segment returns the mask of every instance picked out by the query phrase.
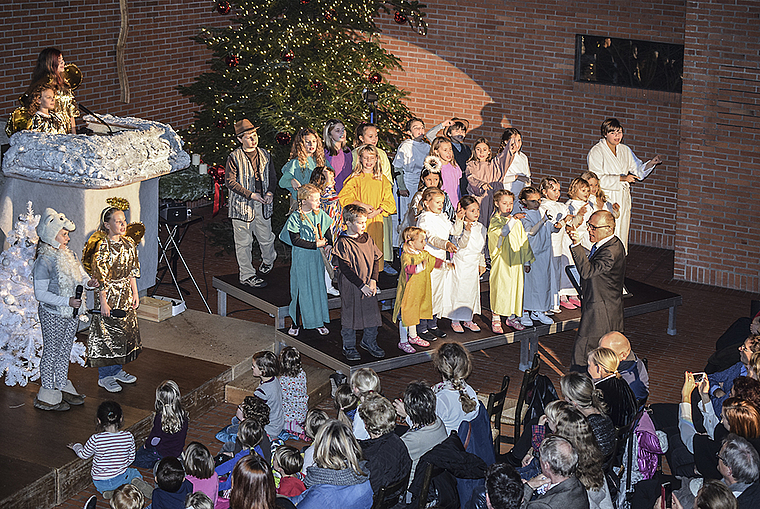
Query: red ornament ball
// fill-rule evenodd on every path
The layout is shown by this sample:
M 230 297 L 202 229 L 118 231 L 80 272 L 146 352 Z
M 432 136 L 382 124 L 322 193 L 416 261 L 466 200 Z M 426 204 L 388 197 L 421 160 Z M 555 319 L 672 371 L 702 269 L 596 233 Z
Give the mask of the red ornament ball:
M 335 20 L 336 17 L 336 13 L 335 9 L 330 9 L 324 12 L 324 19 L 329 22 Z
M 290 145 L 292 138 L 290 134 L 285 132 L 280 132 L 276 135 L 275 139 L 278 144 L 285 146 Z
M 229 2 L 225 0 L 221 0 L 223 1 L 218 1 L 216 7 L 217 12 L 222 15 L 228 15 L 231 10 L 231 6 Z
M 294 60 L 295 56 L 294 52 L 291 50 L 287 50 L 282 53 L 282 60 L 286 62 L 291 62 Z
M 300 2 L 302 5 L 306 5 L 310 3 L 311 0 L 300 0 Z
M 315 81 L 311 83 L 311 89 L 316 92 L 320 93 L 324 91 L 324 85 L 321 81 L 317 80 L 315 80 Z
M 236 67 L 239 63 L 239 57 L 236 55 L 228 55 L 225 59 L 226 65 L 229 67 Z
M 408 17 L 399 11 L 396 11 L 394 15 L 394 21 L 398 24 L 403 24 L 407 22 Z
M 382 76 L 380 73 L 374 72 L 376 73 L 372 73 L 369 77 L 369 82 L 373 84 L 379 84 L 382 80 Z
M 218 120 L 216 124 L 218 128 L 222 129 L 226 127 L 227 125 L 227 120 L 223 119 L 219 120 Z

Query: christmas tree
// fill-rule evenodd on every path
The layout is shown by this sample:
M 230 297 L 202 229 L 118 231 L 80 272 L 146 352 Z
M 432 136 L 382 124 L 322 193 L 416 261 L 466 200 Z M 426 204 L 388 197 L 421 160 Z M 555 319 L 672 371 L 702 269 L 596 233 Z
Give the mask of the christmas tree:
M 24 387 L 29 380 L 39 379 L 39 365 L 43 345 L 37 310 L 38 303 L 35 298 L 31 275 L 38 237 L 35 230 L 41 216 L 33 214 L 32 202 L 28 202 L 26 213 L 20 216 L 13 229 L 7 237 L 9 248 L 0 254 L 0 375 L 4 375 L 6 385 L 11 386 L 18 384 Z M 71 354 L 71 361 L 84 365 L 85 346 L 75 341 Z
M 223 165 L 228 155 L 238 144 L 234 134 L 234 122 L 246 118 L 259 127 L 260 145 L 272 152 L 273 162 L 278 169 L 287 161 L 291 137 L 299 128 L 310 127 L 319 130 L 329 118 L 339 118 L 351 131 L 358 123 L 369 121 L 371 110 L 381 136 L 381 144 L 394 148 L 410 113 L 401 100 L 405 93 L 383 80 L 384 73 L 401 67 L 400 60 L 379 46 L 374 18 L 382 13 L 393 14 L 397 23 L 408 23 L 423 36 L 427 30 L 419 2 L 402 0 L 221 0 L 217 4 L 217 13 L 234 17 L 228 28 L 204 28 L 195 40 L 212 49 L 211 71 L 200 75 L 192 85 L 180 87 L 180 91 L 199 106 L 194 124 L 186 134 L 193 151 L 202 154 L 206 163 Z

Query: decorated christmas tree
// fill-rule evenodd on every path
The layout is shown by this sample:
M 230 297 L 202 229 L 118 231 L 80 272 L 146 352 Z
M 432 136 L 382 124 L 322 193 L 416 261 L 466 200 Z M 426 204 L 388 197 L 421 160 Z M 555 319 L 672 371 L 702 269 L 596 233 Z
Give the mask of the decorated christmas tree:
M 382 78 L 387 71 L 400 68 L 400 60 L 383 49 L 378 42 L 379 30 L 374 21 L 375 16 L 392 15 L 399 24 L 407 23 L 424 36 L 427 30 L 419 2 L 404 0 L 221 0 L 217 2 L 218 15 L 231 16 L 228 28 L 204 28 L 195 39 L 212 50 L 211 71 L 200 75 L 192 85 L 180 87 L 180 91 L 199 106 L 195 122 L 187 134 L 192 151 L 202 154 L 205 162 L 211 165 L 223 165 L 228 155 L 237 145 L 234 133 L 234 121 L 246 118 L 259 127 L 260 145 L 272 152 L 275 166 L 279 169 L 286 161 L 292 136 L 299 128 L 310 127 L 319 130 L 329 118 L 339 118 L 351 131 L 358 123 L 372 120 L 378 125 L 382 145 L 393 148 L 410 113 L 401 101 L 404 93 Z
M 40 215 L 35 215 L 29 201 L 26 213 L 20 216 L 7 237 L 9 248 L 0 254 L 0 375 L 4 375 L 6 385 L 11 386 L 18 384 L 24 387 L 29 380 L 39 379 L 39 365 L 43 345 L 37 310 L 38 303 L 35 299 L 31 275 L 38 237 L 35 230 L 40 219 Z M 71 354 L 71 361 L 84 365 L 85 346 L 75 341 Z

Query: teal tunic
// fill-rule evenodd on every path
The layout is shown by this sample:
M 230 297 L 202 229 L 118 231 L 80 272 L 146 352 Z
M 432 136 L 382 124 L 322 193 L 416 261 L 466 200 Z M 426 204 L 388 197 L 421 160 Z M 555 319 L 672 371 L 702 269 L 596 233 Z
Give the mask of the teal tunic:
M 293 199 L 297 198 L 296 193 L 292 187 L 291 179 L 295 179 L 302 185 L 309 183 L 312 173 L 316 166 L 316 162 L 312 156 L 309 156 L 305 167 L 301 166 L 297 158 L 289 160 L 282 168 L 282 176 L 279 181 L 279 185 L 280 187 L 289 191 Z M 327 167 L 331 167 L 329 163 L 325 163 Z
M 300 308 L 302 326 L 307 329 L 314 329 L 323 326 L 330 322 L 325 282 L 325 267 L 319 250 L 293 246 L 290 277 L 290 284 L 291 302 L 289 308 L 289 314 L 295 324 L 298 308 Z M 301 213 L 297 210 L 290 215 L 280 235 L 280 240 L 287 244 L 292 246 L 289 232 L 298 233 L 303 240 L 316 242 L 317 238 L 314 228 L 319 226 L 323 234 L 328 231 L 333 221 L 323 210 L 317 212 Z M 307 216 L 311 223 L 302 217 Z

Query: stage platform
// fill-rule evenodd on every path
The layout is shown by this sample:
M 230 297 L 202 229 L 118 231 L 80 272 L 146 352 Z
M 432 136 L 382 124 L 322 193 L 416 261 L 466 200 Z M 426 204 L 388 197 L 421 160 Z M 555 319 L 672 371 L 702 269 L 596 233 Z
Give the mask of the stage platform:
M 272 269 L 270 274 L 260 276 L 268 282 L 268 286 L 263 288 L 253 288 L 239 282 L 239 277 L 237 273 L 212 278 L 212 285 L 217 291 L 218 314 L 226 317 L 228 295 L 269 314 L 275 318 L 275 327 L 279 329 L 285 327 L 285 319 L 289 314 L 288 307 L 291 299 L 290 294 L 290 266 L 279 266 Z M 378 296 L 379 300 L 395 299 L 398 277 L 381 272 L 379 277 L 378 286 L 379 291 Z M 340 297 L 328 295 L 328 309 L 335 309 L 340 308 Z
M 284 326 L 277 329 L 276 338 L 279 342 L 296 347 L 301 353 L 315 360 L 347 375 L 360 368 L 367 367 L 379 372 L 430 361 L 432 351 L 441 340 L 435 341 L 427 348 L 415 346 L 417 353 L 407 354 L 398 349 L 398 325 L 391 321 L 391 311 L 383 311 L 383 324 L 378 335 L 378 344 L 387 352 L 384 359 L 375 359 L 359 347 L 362 357 L 360 361 L 347 361 L 342 354 L 341 324 L 339 319 L 332 320 L 328 326 L 330 333 L 326 336 L 320 336 L 316 330 L 301 330 L 298 337 L 289 336 Z M 565 310 L 553 316 L 554 323 L 550 325 L 539 324 L 521 331 L 514 331 L 504 324 L 505 334 L 495 334 L 490 330 L 489 292 L 481 292 L 481 299 L 484 315 L 475 317 L 475 322 L 481 327 L 481 332 L 475 333 L 465 329 L 465 333 L 457 334 L 450 329 L 450 320 L 440 319 L 439 326 L 449 335 L 444 339 L 460 341 L 468 350 L 473 351 L 517 342 L 521 343 L 519 367 L 524 372 L 529 366 L 532 358 L 537 349 L 539 337 L 577 328 L 580 322 L 581 309 Z M 667 334 L 676 335 L 676 308 L 683 302 L 680 295 L 627 278 L 625 283 L 631 295 L 624 299 L 625 316 L 629 317 L 666 309 L 670 310 Z M 361 332 L 357 332 L 357 346 L 361 339 Z

